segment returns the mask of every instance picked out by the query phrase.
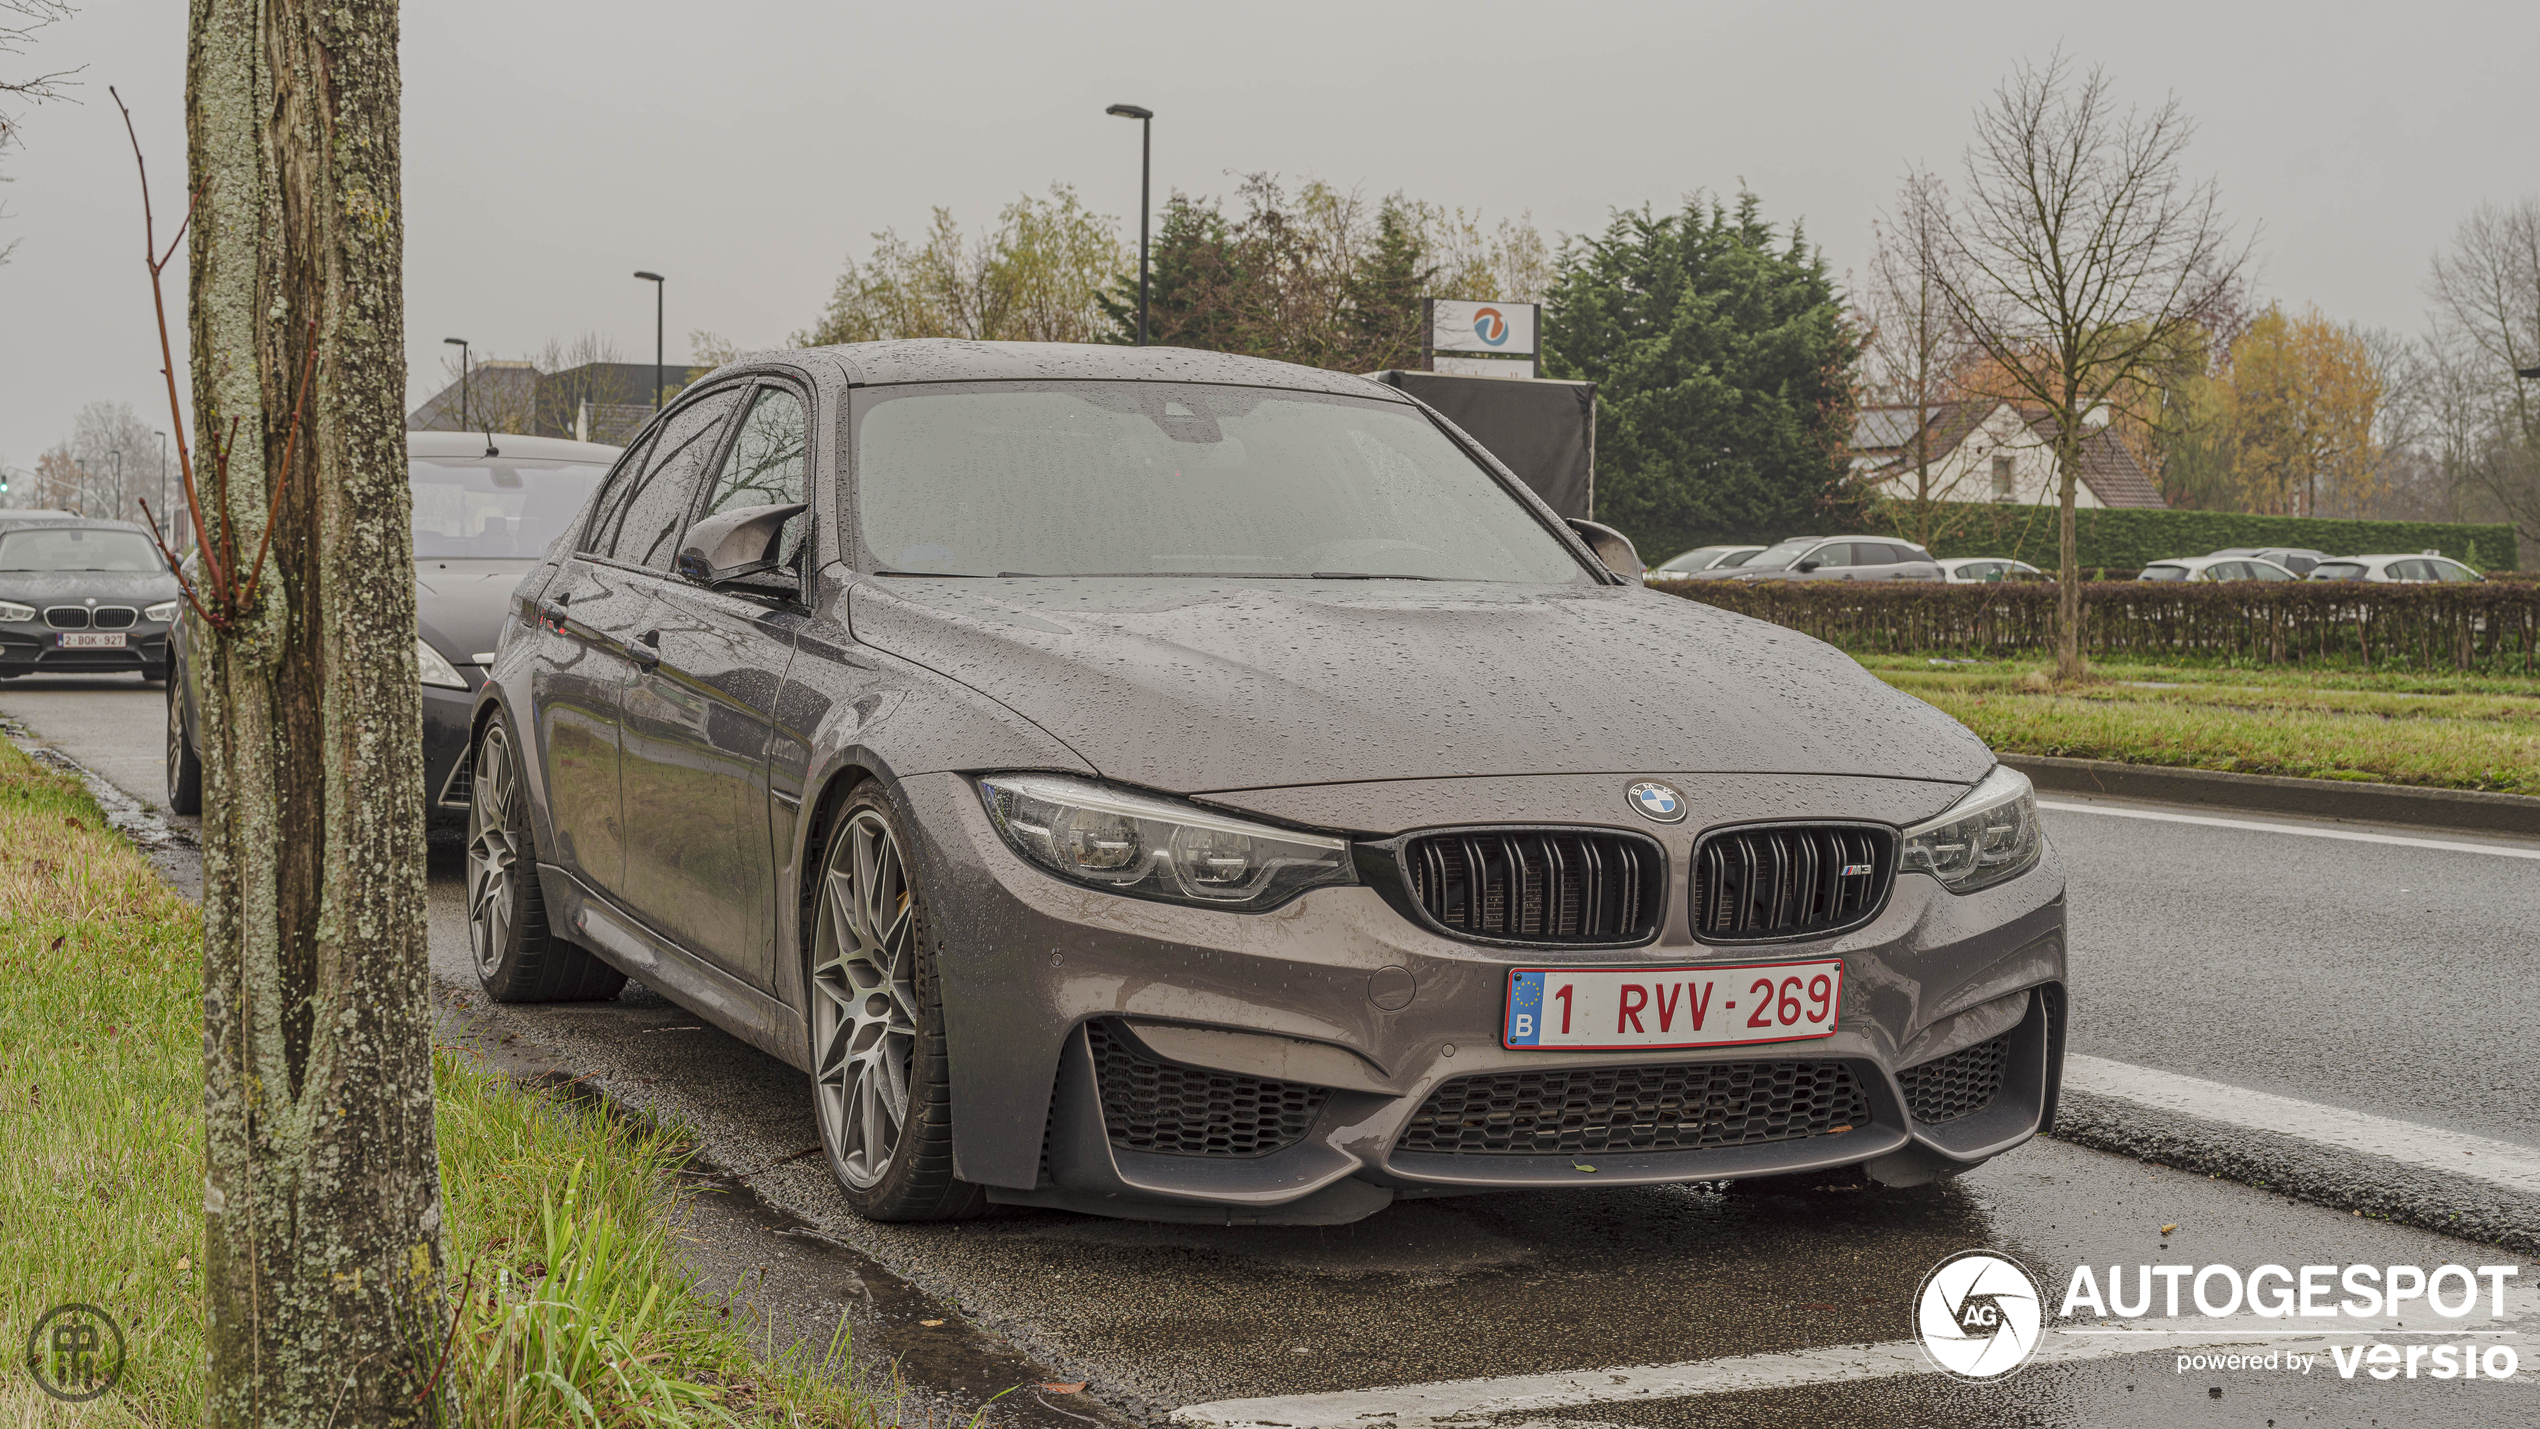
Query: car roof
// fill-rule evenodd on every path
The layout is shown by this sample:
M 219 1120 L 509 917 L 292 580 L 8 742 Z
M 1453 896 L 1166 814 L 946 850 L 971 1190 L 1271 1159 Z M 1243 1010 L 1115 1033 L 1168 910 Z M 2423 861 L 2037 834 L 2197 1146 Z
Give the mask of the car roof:
M 2431 555 L 2421 552 L 2358 555 L 2330 558 L 2339 561 L 2370 562 L 2386 562 L 2409 559 L 2437 559 L 2465 565 L 2456 558 L 2439 555 Z
M 744 357 L 742 363 L 770 359 L 798 361 L 811 353 L 828 357 L 842 368 L 853 386 L 960 381 L 1067 380 L 1190 382 L 1269 387 L 1343 394 L 1406 403 L 1411 400 L 1399 390 L 1357 375 L 1248 356 L 1175 347 L 1053 343 L 986 342 L 955 339 L 896 339 Z
M 555 461 L 579 461 L 605 465 L 614 463 L 624 450 L 612 445 L 506 433 L 493 433 L 490 440 L 501 457 Z M 409 431 L 408 436 L 409 458 L 480 458 L 485 455 L 489 437 L 482 431 Z
M 149 528 L 143 524 L 104 518 L 94 518 L 75 516 L 51 516 L 32 521 L 14 520 L 12 513 L 0 510 L 0 527 L 39 525 L 47 529 L 84 529 L 126 531 L 149 535 Z

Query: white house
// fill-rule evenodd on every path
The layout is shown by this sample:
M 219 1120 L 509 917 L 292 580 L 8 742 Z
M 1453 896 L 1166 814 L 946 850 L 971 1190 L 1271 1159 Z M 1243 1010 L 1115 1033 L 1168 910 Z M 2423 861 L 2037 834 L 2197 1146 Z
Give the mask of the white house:
M 1891 406 L 1863 408 L 1856 419 L 1852 444 L 1853 470 L 1890 498 L 1913 500 L 1922 484 L 1916 474 L 1918 459 L 1929 469 L 1929 497 L 1946 501 L 2041 505 L 2059 505 L 2050 419 L 2027 414 L 2009 402 L 1981 399 L 1936 404 L 1924 409 Z M 2076 499 L 2077 507 L 2163 508 L 2167 504 L 2124 443 L 2103 425 L 2085 436 Z M 1927 415 L 1919 454 L 1915 436 L 1917 415 Z

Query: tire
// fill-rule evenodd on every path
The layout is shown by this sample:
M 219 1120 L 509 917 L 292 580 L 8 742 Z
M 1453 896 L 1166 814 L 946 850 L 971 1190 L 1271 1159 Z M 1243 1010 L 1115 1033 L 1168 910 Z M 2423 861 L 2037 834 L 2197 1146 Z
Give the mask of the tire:
M 499 712 L 484 726 L 474 750 L 466 848 L 468 915 L 472 958 L 482 986 L 495 1001 L 508 1003 L 610 1000 L 619 994 L 627 977 L 588 951 L 552 934 L 546 919 L 518 754 L 507 720 Z
M 921 886 L 906 861 L 899 820 L 877 786 L 866 783 L 838 811 L 820 853 L 808 977 L 815 1110 L 829 1164 L 853 1211 L 868 1220 L 891 1222 L 971 1219 L 986 1210 L 985 1188 L 958 1181 L 953 1173 L 949 1055 L 942 1011 L 935 926 Z
M 172 812 L 181 815 L 200 815 L 202 806 L 202 769 L 199 755 L 186 728 L 181 690 L 173 681 L 167 685 L 167 708 L 165 765 L 168 805 Z

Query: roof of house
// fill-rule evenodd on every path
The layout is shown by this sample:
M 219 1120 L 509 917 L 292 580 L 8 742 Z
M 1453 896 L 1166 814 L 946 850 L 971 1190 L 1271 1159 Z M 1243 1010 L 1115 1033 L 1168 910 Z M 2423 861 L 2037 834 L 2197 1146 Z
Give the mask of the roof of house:
M 1873 461 L 1875 473 L 1901 467 L 1910 458 L 1905 449 L 1914 441 L 1917 414 L 1927 414 L 1927 461 L 1947 457 L 2006 403 L 1988 398 L 1935 403 L 1927 407 L 1897 406 L 1863 408 L 1856 416 L 1852 446 L 1856 453 Z M 2131 452 L 2113 430 L 2101 426 L 2084 437 L 2080 478 L 2104 506 L 2114 507 L 2165 508 L 2167 503 Z M 2022 419 L 2040 442 L 2052 440 L 2051 417 L 2021 412 Z

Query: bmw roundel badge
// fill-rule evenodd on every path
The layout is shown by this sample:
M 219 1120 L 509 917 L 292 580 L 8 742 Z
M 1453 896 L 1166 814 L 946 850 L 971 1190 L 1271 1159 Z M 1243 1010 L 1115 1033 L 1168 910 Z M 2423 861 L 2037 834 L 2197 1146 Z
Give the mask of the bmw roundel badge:
M 1637 812 L 1656 822 L 1671 823 L 1682 821 L 1687 813 L 1686 799 L 1675 787 L 1660 781 L 1640 781 L 1631 785 L 1627 791 L 1627 800 Z

